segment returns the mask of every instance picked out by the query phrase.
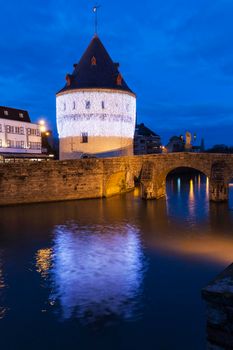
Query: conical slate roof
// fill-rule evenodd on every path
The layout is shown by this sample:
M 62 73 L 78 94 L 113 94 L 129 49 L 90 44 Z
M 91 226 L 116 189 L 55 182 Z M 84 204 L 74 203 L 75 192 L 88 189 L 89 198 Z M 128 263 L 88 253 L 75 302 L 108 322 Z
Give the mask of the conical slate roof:
M 121 90 L 133 93 L 126 83 L 118 70 L 119 64 L 113 62 L 107 51 L 103 45 L 101 41 L 97 35 L 95 35 L 92 40 L 87 49 L 80 60 L 79 63 L 74 65 L 74 70 L 72 74 L 67 74 L 66 79 L 67 83 L 63 89 L 58 92 L 68 91 L 74 89 L 91 89 L 95 88 Z

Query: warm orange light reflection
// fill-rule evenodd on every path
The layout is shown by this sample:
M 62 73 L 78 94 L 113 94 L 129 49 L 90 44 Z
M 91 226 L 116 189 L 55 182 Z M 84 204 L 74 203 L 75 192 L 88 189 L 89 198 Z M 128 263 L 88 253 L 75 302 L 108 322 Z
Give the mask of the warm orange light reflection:
M 192 238 L 177 237 L 176 239 L 170 239 L 166 241 L 161 240 L 160 242 L 156 242 L 156 246 L 166 251 L 173 252 L 180 255 L 180 254 L 189 256 L 193 258 L 197 258 L 214 262 L 221 263 L 225 265 L 232 263 L 233 259 L 233 238 L 221 238 L 213 236 L 207 235 L 206 236 L 204 232 L 202 237 Z
M 198 178 L 198 192 L 200 192 L 201 186 L 201 177 L 199 173 Z
M 36 262 L 37 272 L 38 272 L 43 276 L 41 277 L 46 277 L 51 266 L 52 249 L 50 248 L 46 248 L 48 249 L 44 249 L 38 250 L 38 251 L 36 255 Z
M 191 179 L 190 182 L 189 198 L 190 201 L 193 201 L 194 199 L 194 188 L 193 179 Z
M 206 198 L 209 198 L 209 179 L 210 178 L 206 177 Z
M 134 195 L 135 197 L 139 197 L 140 195 L 140 187 L 135 187 L 134 191 Z

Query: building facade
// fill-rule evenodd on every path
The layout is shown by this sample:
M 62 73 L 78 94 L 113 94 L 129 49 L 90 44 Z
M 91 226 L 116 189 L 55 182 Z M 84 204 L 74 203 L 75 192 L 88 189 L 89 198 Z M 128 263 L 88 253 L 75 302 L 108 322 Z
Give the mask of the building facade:
M 141 123 L 136 126 L 134 138 L 134 153 L 135 155 L 146 154 L 150 154 L 161 153 L 161 140 L 160 136 L 155 133 L 144 125 L 145 124 Z
M 101 157 L 129 155 L 133 155 L 133 141 L 136 117 L 136 96 L 127 85 L 118 69 L 120 64 L 114 63 L 97 35 L 96 34 L 78 64 L 75 64 L 73 73 L 66 76 L 66 86 L 56 94 L 56 106 L 57 126 L 59 137 L 60 159 L 73 159 L 91 156 Z
M 3 155 L 18 154 L 19 156 L 25 154 L 41 154 L 41 137 L 40 126 L 36 124 L 31 123 L 29 115 L 27 111 L 6 107 L 0 106 L 0 155 L 3 156 Z

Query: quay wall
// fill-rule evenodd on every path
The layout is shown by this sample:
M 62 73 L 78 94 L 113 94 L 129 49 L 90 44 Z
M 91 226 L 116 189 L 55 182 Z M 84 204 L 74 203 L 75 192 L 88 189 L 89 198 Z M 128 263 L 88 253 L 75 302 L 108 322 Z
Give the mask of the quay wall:
M 129 158 L 133 157 L 121 157 L 123 158 L 101 159 L 90 159 L 61 161 L 35 162 L 9 163 L 0 165 L 0 205 L 7 205 L 27 203 L 45 202 L 82 199 L 99 198 L 125 192 L 133 188 L 134 186 L 133 180 L 127 171 L 130 162 L 132 171 L 135 163 L 137 169 L 137 164 L 141 163 Z

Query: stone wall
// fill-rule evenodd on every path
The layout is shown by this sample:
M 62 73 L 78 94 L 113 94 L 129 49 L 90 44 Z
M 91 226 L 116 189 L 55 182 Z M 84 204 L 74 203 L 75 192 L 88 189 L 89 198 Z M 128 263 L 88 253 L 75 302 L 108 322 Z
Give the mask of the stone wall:
M 232 264 L 203 290 L 202 293 L 203 298 L 206 302 L 207 306 L 207 332 L 208 348 L 211 349 L 225 350 L 226 349 L 233 349 L 233 264 Z
M 82 199 L 99 198 L 113 195 L 128 191 L 134 187 L 134 174 L 139 175 L 141 164 L 140 160 L 133 157 L 121 157 L 123 158 L 100 159 L 92 159 L 40 162 L 32 162 L 0 164 L 0 205 L 5 205 L 25 203 L 42 202 Z
M 158 199 L 166 194 L 166 176 L 172 170 L 178 167 L 191 167 L 200 171 L 210 177 L 211 200 L 227 200 L 228 193 L 227 189 L 228 183 L 233 176 L 233 155 L 198 154 L 184 153 L 176 153 L 174 154 L 169 154 L 98 159 L 90 159 L 59 161 L 41 162 L 32 162 L 0 164 L 0 205 L 68 200 L 105 197 L 128 191 L 134 188 L 134 184 L 135 178 L 141 182 L 142 193 L 142 197 L 146 199 Z

